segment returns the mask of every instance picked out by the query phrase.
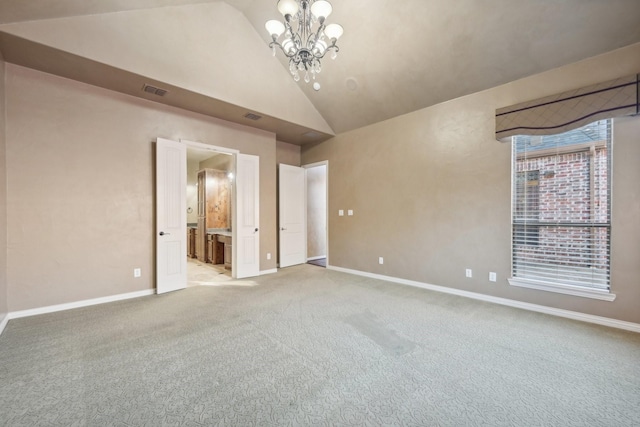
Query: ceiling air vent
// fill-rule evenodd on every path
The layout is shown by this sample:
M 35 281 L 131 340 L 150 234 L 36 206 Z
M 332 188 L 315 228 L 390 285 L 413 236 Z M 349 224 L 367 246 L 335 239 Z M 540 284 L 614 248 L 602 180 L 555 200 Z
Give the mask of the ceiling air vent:
M 166 95 L 168 91 L 164 89 L 159 88 L 149 85 L 145 84 L 143 87 L 143 91 L 152 94 L 154 94 L 161 97 Z
M 262 116 L 255 114 L 251 113 L 247 113 L 244 117 L 248 119 L 256 121 L 262 118 Z

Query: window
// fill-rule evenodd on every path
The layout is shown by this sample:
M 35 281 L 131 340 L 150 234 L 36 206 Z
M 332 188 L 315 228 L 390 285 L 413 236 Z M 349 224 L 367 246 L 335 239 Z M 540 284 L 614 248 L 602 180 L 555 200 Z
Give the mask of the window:
M 512 235 L 512 278 L 509 282 L 514 285 L 611 300 L 615 297 L 610 292 L 610 204 L 611 120 L 601 120 L 577 129 L 560 134 L 544 136 L 514 136 L 512 142 L 513 166 Z
M 539 219 L 539 170 L 533 171 L 516 171 L 515 182 L 516 187 L 514 205 L 514 228 L 513 233 L 518 236 L 518 240 L 524 245 L 537 246 L 539 242 L 539 226 L 534 225 Z

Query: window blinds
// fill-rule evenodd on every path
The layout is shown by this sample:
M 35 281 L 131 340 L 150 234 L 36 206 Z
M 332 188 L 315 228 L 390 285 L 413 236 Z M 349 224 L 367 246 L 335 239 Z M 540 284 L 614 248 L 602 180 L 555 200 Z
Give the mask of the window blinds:
M 609 291 L 610 219 L 610 188 L 611 120 L 601 120 L 574 130 L 560 134 L 547 136 L 517 136 L 513 138 L 513 251 L 513 277 L 564 286 L 583 287 L 605 291 Z

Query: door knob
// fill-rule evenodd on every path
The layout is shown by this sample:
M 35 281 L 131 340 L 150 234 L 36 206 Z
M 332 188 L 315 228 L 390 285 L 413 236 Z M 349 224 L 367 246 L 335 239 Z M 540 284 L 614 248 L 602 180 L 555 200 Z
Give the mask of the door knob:
M 283 231 L 286 231 L 286 228 L 285 227 L 281 227 L 282 232 Z
M 166 235 L 170 235 L 170 233 L 166 233 L 162 231 L 158 233 L 160 234 L 158 235 L 162 236 Z
M 259 229 L 257 228 L 255 228 L 254 232 L 258 232 Z

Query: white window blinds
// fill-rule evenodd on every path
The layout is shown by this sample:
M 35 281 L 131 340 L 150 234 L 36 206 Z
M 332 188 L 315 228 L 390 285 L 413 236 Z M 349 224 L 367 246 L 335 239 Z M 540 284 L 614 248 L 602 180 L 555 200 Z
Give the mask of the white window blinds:
M 610 283 L 610 175 L 611 153 L 611 120 L 600 120 L 562 134 L 539 136 L 514 136 L 512 141 L 513 163 L 513 196 L 512 207 L 513 249 L 512 274 L 514 278 L 567 287 L 586 288 L 608 292 Z

